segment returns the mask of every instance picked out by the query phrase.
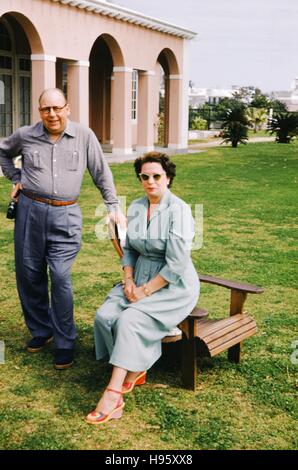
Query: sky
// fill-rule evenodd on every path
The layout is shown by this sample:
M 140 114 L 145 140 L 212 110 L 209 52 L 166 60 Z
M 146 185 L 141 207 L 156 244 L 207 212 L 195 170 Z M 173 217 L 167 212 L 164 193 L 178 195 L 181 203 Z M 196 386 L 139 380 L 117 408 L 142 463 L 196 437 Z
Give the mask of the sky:
M 189 54 L 189 77 L 195 87 L 210 88 L 229 88 L 233 85 L 258 87 L 264 92 L 283 90 L 290 90 L 295 77 L 298 77 L 298 0 L 112 0 L 113 3 L 186 28 L 196 32 L 198 36 L 191 42 Z

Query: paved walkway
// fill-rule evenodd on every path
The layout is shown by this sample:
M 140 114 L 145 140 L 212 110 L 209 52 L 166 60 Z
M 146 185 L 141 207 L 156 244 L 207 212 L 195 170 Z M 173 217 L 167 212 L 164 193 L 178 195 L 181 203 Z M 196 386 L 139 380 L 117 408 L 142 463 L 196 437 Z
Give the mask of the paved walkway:
M 189 145 L 189 147 L 188 148 L 192 150 L 197 149 L 203 149 L 211 147 L 224 146 L 229 146 L 232 144 L 221 144 L 222 140 L 220 137 L 219 139 L 215 139 L 207 142 L 203 142 Z M 273 137 L 267 136 L 269 137 L 255 137 L 249 138 L 248 143 L 269 142 L 275 141 L 275 137 Z
M 155 146 L 155 150 L 163 152 L 167 154 L 167 155 L 200 153 L 211 147 L 229 146 L 232 144 L 221 144 L 222 140 L 221 138 L 206 142 L 203 142 L 189 145 L 187 149 L 182 149 L 174 150 L 166 148 L 156 147 Z M 106 153 L 104 154 L 109 164 L 110 163 L 123 163 L 127 161 L 132 161 L 142 154 L 141 152 L 136 152 L 136 151 L 131 154 L 125 155 L 121 155 L 117 156 L 110 153 Z M 275 137 L 271 137 L 253 137 L 249 139 L 248 143 L 267 142 L 271 142 L 275 140 Z
M 127 161 L 134 161 L 137 157 L 141 156 L 145 152 L 141 152 L 133 151 L 133 153 L 132 154 L 122 155 L 114 155 L 111 153 L 104 153 L 105 156 L 109 164 L 110 163 L 123 163 Z M 191 151 L 190 153 L 187 148 L 179 149 L 171 149 L 160 147 L 155 147 L 154 150 L 157 151 L 162 152 L 168 155 L 182 154 L 193 153 L 195 153 Z

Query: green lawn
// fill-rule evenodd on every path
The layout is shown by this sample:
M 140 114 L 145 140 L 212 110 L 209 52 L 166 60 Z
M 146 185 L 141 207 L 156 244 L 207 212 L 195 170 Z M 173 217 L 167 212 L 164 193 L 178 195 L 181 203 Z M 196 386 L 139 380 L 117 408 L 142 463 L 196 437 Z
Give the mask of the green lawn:
M 297 448 L 297 366 L 291 362 L 292 342 L 298 340 L 296 308 L 297 303 L 295 261 L 295 219 L 297 203 L 297 166 L 298 146 L 297 142 L 289 145 L 266 143 L 230 148 L 216 148 L 204 153 L 174 157 L 178 174 L 172 191 L 191 204 L 202 203 L 204 207 L 204 247 L 192 254 L 198 271 L 263 286 L 266 290 L 263 295 L 248 297 L 247 307 L 258 323 L 259 333 L 245 342 L 241 365 L 229 364 L 225 353 L 200 363 L 198 386 L 195 393 L 181 389 L 179 357 L 164 355 L 149 373 L 148 384 L 127 395 L 125 412 L 121 421 L 112 421 L 103 427 L 89 426 L 83 420 L 84 415 L 92 409 L 108 380 L 110 369 L 95 362 L 93 350 L 93 319 L 95 311 L 111 287 L 120 277 L 119 261 L 109 241 L 98 241 L 93 230 L 98 220 L 94 211 L 100 199 L 87 174 L 85 178 L 80 199 L 84 217 L 83 247 L 73 268 L 75 311 L 78 334 L 76 362 L 72 369 L 58 372 L 53 369 L 51 348 L 32 356 L 23 349 L 29 337 L 23 322 L 15 287 L 13 253 L 13 223 L 5 218 L 11 183 L 0 178 L 0 283 L 0 338 L 6 342 L 6 363 L 0 366 L 1 416 L 0 449 L 293 449 Z M 118 193 L 128 197 L 128 203 L 141 194 L 130 163 L 112 166 Z M 209 309 L 210 315 L 218 317 L 224 309 L 228 309 L 228 290 L 203 285 L 199 304 Z

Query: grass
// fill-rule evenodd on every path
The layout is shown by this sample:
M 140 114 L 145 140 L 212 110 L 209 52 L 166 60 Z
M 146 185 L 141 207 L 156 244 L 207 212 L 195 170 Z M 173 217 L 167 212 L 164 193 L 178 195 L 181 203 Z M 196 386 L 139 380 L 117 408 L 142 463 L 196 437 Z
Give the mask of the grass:
M 248 132 L 248 136 L 249 138 L 254 137 L 269 137 L 272 135 L 264 129 L 260 130 L 257 131 L 255 133 L 254 130 L 249 130 Z
M 1 422 L 0 449 L 279 449 L 297 449 L 297 365 L 291 362 L 292 342 L 298 339 L 295 311 L 297 305 L 295 259 L 295 230 L 298 142 L 289 145 L 262 143 L 232 149 L 228 147 L 212 149 L 200 154 L 175 156 L 178 174 L 172 190 L 190 204 L 204 203 L 204 244 L 202 249 L 193 252 L 193 260 L 199 271 L 263 286 L 266 290 L 262 296 L 249 296 L 246 306 L 258 322 L 259 333 L 244 343 L 243 360 L 239 365 L 229 363 L 224 353 L 212 359 L 200 361 L 198 386 L 195 393 L 180 388 L 179 356 L 173 344 L 172 354 L 164 354 L 149 373 L 149 383 L 127 396 L 125 413 L 120 422 L 112 421 L 100 429 L 86 424 L 82 417 L 94 407 L 108 380 L 110 367 L 95 362 L 93 350 L 93 319 L 95 311 L 111 287 L 120 277 L 121 271 L 117 257 L 109 241 L 98 241 L 93 230 L 98 220 L 94 213 L 100 198 L 88 175 L 84 179 L 80 200 L 84 218 L 83 246 L 73 269 L 73 280 L 78 337 L 76 361 L 72 369 L 60 372 L 53 370 L 51 348 L 31 356 L 23 348 L 29 336 L 24 325 L 15 287 L 13 255 L 13 223 L 4 218 L 11 184 L 2 178 L 0 182 L 0 250 L 0 338 L 5 341 L 6 361 L 0 368 L 0 416 Z M 130 163 L 111 166 L 119 194 L 127 196 L 128 203 L 141 194 Z M 218 317 L 228 310 L 228 290 L 203 285 L 199 304 L 209 309 L 211 316 Z

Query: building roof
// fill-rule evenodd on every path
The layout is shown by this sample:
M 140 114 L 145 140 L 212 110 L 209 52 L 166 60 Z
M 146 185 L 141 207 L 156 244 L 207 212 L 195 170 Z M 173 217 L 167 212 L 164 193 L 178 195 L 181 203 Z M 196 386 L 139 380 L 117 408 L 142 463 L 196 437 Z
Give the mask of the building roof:
M 197 33 L 170 23 L 154 18 L 127 8 L 109 3 L 103 0 L 51 0 L 54 2 L 59 3 L 86 10 L 94 13 L 111 17 L 116 19 L 134 24 L 150 29 L 187 39 L 193 39 L 197 34 Z

